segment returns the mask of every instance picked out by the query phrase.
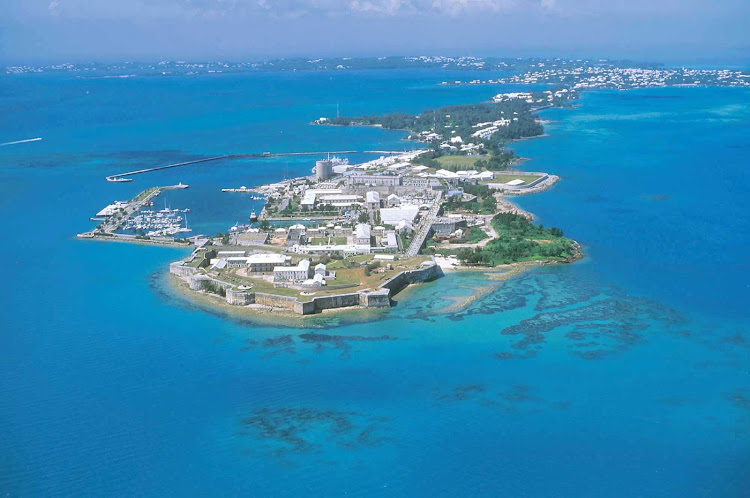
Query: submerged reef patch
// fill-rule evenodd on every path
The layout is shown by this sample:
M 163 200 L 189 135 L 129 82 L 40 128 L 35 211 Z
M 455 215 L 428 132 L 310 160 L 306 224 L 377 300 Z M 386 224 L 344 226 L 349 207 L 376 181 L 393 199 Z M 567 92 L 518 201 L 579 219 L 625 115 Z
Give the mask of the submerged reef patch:
M 472 402 L 488 407 L 496 408 L 505 412 L 524 413 L 531 413 L 546 409 L 566 409 L 570 407 L 570 402 L 565 400 L 549 400 L 540 396 L 534 387 L 523 384 L 515 384 L 498 391 L 492 391 L 484 384 L 469 384 L 456 386 L 446 391 L 437 391 L 433 397 L 440 403 L 451 403 Z
M 538 269 L 508 282 L 497 291 L 461 311 L 449 314 L 447 318 L 454 321 L 464 320 L 474 315 L 497 315 L 501 326 L 499 331 L 502 335 L 519 337 L 508 350 L 496 352 L 495 358 L 501 360 L 526 359 L 534 358 L 547 342 L 553 332 L 567 351 L 584 359 L 596 360 L 617 352 L 621 352 L 645 342 L 649 333 L 676 333 L 684 319 L 672 309 L 647 299 L 630 297 L 609 286 L 603 286 L 598 281 L 582 278 L 574 272 L 559 267 Z M 517 310 L 523 315 L 503 324 L 502 314 L 511 310 Z M 731 344 L 742 347 L 742 337 L 731 337 Z
M 346 411 L 324 410 L 309 408 L 264 408 L 255 411 L 249 416 L 241 420 L 242 428 L 239 435 L 255 439 L 253 446 L 262 453 L 278 457 L 291 456 L 297 454 L 309 454 L 324 453 L 328 447 L 356 450 L 378 446 L 390 440 L 387 423 L 390 419 Z
M 320 353 L 328 349 L 339 350 L 342 358 L 348 359 L 352 350 L 352 343 L 359 342 L 375 342 L 398 341 L 397 337 L 387 335 L 377 336 L 355 336 L 335 335 L 309 332 L 297 335 L 288 334 L 262 339 L 247 338 L 244 342 L 245 344 L 240 351 L 261 350 L 267 351 L 261 358 L 267 358 L 283 354 L 296 354 L 298 345 L 306 344 L 315 346 L 315 351 Z

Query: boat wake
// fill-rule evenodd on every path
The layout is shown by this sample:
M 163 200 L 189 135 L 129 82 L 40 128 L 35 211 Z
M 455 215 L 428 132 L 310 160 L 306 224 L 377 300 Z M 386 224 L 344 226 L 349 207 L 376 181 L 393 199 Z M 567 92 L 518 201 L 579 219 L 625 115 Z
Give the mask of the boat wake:
M 40 141 L 43 139 L 39 137 L 37 138 L 27 139 L 15 141 L 8 142 L 4 143 L 0 143 L 0 147 L 31 142 Z

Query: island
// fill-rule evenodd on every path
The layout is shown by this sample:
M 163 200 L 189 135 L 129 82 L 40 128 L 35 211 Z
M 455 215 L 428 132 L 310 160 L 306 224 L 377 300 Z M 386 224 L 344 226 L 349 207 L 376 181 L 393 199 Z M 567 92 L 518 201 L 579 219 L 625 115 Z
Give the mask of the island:
M 155 199 L 163 190 L 188 188 L 183 184 L 148 188 L 129 201 L 115 201 L 92 217 L 101 224 L 78 238 L 191 247 L 189 256 L 170 265 L 171 278 L 180 289 L 213 302 L 247 310 L 304 316 L 348 308 L 388 308 L 397 294 L 410 285 L 439 279 L 447 271 L 501 271 L 506 277 L 531 266 L 570 263 L 582 257 L 581 245 L 565 236 L 562 229 L 534 224 L 532 215 L 518 208 L 508 198 L 542 192 L 561 179 L 552 173 L 521 170 L 523 160 L 507 147 L 515 141 L 544 136 L 544 122 L 536 113 L 549 107 L 573 107 L 581 92 L 592 89 L 624 90 L 670 86 L 748 86 L 748 75 L 742 71 L 678 69 L 624 62 L 544 59 L 414 58 L 285 60 L 253 64 L 212 64 L 164 63 L 157 68 L 184 73 L 259 70 L 342 70 L 371 67 L 384 68 L 423 66 L 477 71 L 508 70 L 513 74 L 499 78 L 445 81 L 439 85 L 536 84 L 532 90 L 497 94 L 485 102 L 428 109 L 418 114 L 396 113 L 377 115 L 321 117 L 310 123 L 316 126 L 371 126 L 404 131 L 413 151 L 378 151 L 381 157 L 359 164 L 350 164 L 348 159 L 317 152 L 230 154 L 111 175 L 108 182 L 128 182 L 135 175 L 191 164 L 238 158 L 260 159 L 285 155 L 318 155 L 311 175 L 258 186 L 232 186 L 221 190 L 227 195 L 248 195 L 265 203 L 261 213 L 250 213 L 249 223 L 232 225 L 226 233 L 188 236 L 187 209 L 153 208 Z M 134 71 L 136 76 L 151 74 L 155 67 L 126 64 L 106 69 L 71 65 L 40 68 L 7 68 L 7 72 L 81 71 L 90 73 Z

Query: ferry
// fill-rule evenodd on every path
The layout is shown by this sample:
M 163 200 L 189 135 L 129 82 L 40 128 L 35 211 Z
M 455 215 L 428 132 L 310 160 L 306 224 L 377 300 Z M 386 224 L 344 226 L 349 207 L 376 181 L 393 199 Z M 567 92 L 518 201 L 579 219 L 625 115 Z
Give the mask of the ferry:
M 132 180 L 131 178 L 115 177 L 106 177 L 106 180 L 109 182 L 131 182 Z
M 258 221 L 258 217 L 255 211 L 253 210 L 250 215 L 249 219 L 251 222 L 255 222 Z

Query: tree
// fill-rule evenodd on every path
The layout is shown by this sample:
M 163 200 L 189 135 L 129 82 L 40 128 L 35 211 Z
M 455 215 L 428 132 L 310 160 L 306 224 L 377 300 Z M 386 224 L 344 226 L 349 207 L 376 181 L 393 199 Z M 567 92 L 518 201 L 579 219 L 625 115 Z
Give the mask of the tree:
M 362 223 L 366 223 L 369 222 L 369 213 L 366 211 L 361 211 L 358 217 L 358 222 Z
M 497 208 L 497 203 L 493 196 L 488 196 L 483 199 L 482 204 L 482 209 L 488 211 L 495 212 Z

